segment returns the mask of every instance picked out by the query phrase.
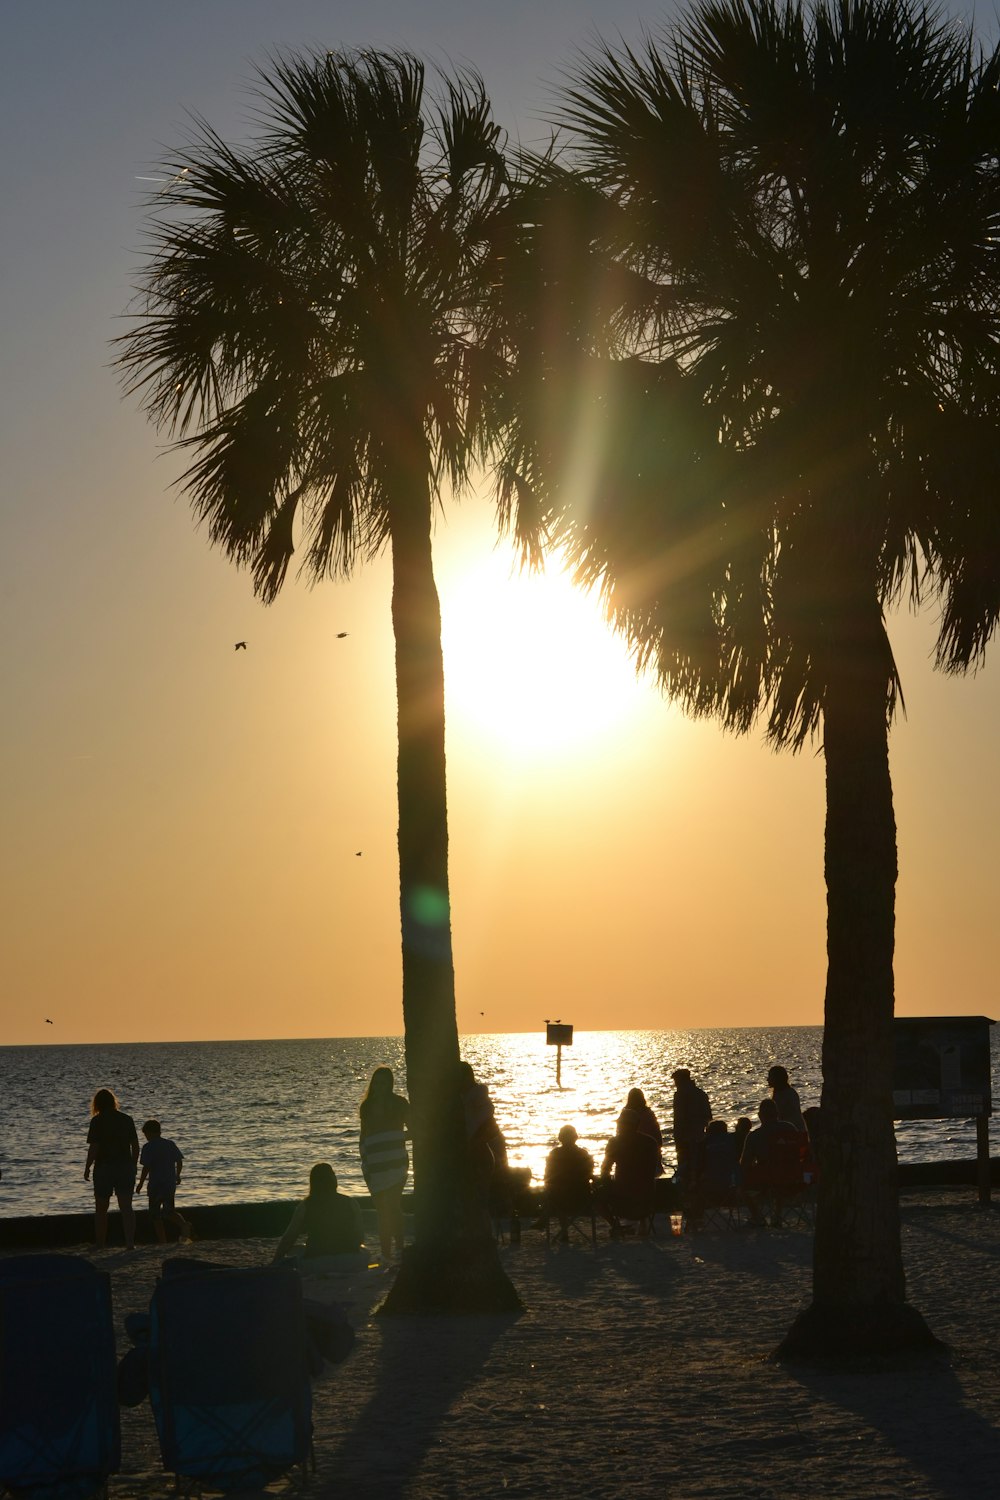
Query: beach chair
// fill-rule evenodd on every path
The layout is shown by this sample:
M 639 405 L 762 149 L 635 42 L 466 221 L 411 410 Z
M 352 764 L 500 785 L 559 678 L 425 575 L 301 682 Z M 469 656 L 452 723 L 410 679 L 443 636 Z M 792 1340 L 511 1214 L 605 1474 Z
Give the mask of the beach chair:
M 120 1468 L 120 1431 L 116 1384 L 116 1361 L 110 1278 L 81 1256 L 42 1254 L 0 1259 L 0 1489 L 22 1497 L 44 1496 L 46 1500 L 77 1500 L 107 1494 L 108 1477 Z
M 802 1133 L 789 1130 L 787 1136 L 772 1140 L 766 1157 L 747 1178 L 747 1189 L 756 1198 L 758 1209 L 773 1228 L 813 1227 L 815 1218 L 815 1187 L 806 1181 L 805 1152 L 808 1144 Z
M 490 1186 L 489 1199 L 489 1211 L 496 1242 L 503 1244 L 505 1233 L 512 1243 L 519 1242 L 522 1225 L 521 1221 L 531 1182 L 531 1169 L 527 1167 L 508 1167 L 497 1169 Z
M 563 1240 L 560 1218 L 565 1217 L 567 1221 L 566 1240 L 576 1233 L 585 1243 L 588 1238 L 595 1249 L 597 1245 L 597 1208 L 592 1184 L 586 1184 L 567 1190 L 546 1192 L 543 1196 L 540 1217 L 544 1217 L 545 1224 L 546 1246 L 551 1247 L 553 1219 L 559 1226 L 559 1240 Z
M 699 1183 L 689 1192 L 687 1213 L 689 1225 L 692 1229 L 732 1231 L 741 1228 L 744 1203 L 742 1191 L 736 1183 L 722 1184 L 708 1181 Z
M 310 1379 L 300 1280 L 295 1270 L 282 1268 L 254 1270 L 193 1267 L 184 1261 L 167 1261 L 150 1308 L 150 1393 L 164 1467 L 175 1474 L 179 1491 L 190 1494 L 204 1487 L 224 1491 L 260 1488 L 297 1467 L 313 1468 Z
M 615 1179 L 602 1177 L 594 1186 L 593 1190 L 598 1206 L 610 1221 L 612 1237 L 618 1238 L 632 1234 L 643 1236 L 655 1236 L 655 1217 L 657 1209 L 656 1182 L 652 1182 L 643 1190 L 624 1190 Z

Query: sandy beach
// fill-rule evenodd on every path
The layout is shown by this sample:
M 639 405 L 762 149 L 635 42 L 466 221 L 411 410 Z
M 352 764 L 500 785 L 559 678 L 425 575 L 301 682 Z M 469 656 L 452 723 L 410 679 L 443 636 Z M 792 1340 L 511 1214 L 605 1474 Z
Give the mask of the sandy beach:
M 313 1391 L 317 1474 L 304 1488 L 309 1496 L 404 1497 L 635 1495 L 727 1500 L 731 1497 L 911 1497 L 915 1500 L 979 1500 L 1000 1488 L 1000 1211 L 978 1206 L 967 1191 L 926 1191 L 902 1199 L 909 1295 L 951 1352 L 910 1365 L 844 1370 L 782 1366 L 762 1361 L 809 1295 L 811 1238 L 801 1231 L 710 1232 L 652 1239 L 545 1247 L 543 1234 L 526 1231 L 521 1244 L 500 1251 L 527 1309 L 517 1318 L 374 1319 L 388 1276 L 375 1270 L 308 1279 L 308 1295 L 345 1304 L 358 1337 L 352 1354 L 318 1378 Z M 192 1251 L 146 1247 L 130 1258 L 119 1248 L 92 1255 L 112 1276 L 120 1354 L 128 1346 L 121 1323 L 126 1313 L 146 1307 L 164 1253 L 193 1253 L 241 1266 L 266 1263 L 275 1241 L 247 1239 L 200 1242 Z M 116 1500 L 170 1495 L 174 1484 L 162 1471 L 149 1404 L 123 1412 L 123 1471 L 109 1486 Z

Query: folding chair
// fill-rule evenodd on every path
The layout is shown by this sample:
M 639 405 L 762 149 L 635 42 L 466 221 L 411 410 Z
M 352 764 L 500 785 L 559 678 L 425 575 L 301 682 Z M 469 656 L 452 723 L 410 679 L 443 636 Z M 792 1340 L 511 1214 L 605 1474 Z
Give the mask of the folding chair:
M 596 1190 L 600 1196 L 603 1210 L 611 1219 L 612 1236 L 616 1237 L 634 1232 L 641 1236 L 647 1235 L 655 1236 L 655 1217 L 657 1206 L 655 1181 L 650 1184 L 648 1190 L 639 1191 L 623 1190 L 614 1178 L 603 1178 Z
M 744 1204 L 741 1190 L 734 1185 L 727 1186 L 710 1183 L 704 1183 L 692 1191 L 689 1197 L 688 1215 L 691 1227 L 706 1230 L 734 1230 L 741 1227 Z
M 816 1185 L 801 1182 L 796 1185 L 773 1189 L 770 1195 L 772 1222 L 774 1226 L 795 1229 L 814 1230 L 816 1209 Z
M 164 1466 L 176 1475 L 178 1489 L 190 1494 L 203 1486 L 224 1491 L 262 1487 L 300 1465 L 313 1466 L 310 1381 L 300 1281 L 296 1270 L 184 1269 L 188 1263 L 167 1261 L 150 1306 L 150 1392 Z
M 508 1167 L 497 1170 L 490 1187 L 489 1208 L 494 1235 L 498 1243 L 503 1243 L 505 1229 L 511 1242 L 516 1243 L 520 1240 L 521 1218 L 531 1180 L 531 1169 L 527 1167 Z
M 546 1246 L 550 1247 L 552 1243 L 552 1221 L 554 1217 L 560 1223 L 559 1240 L 566 1243 L 574 1232 L 585 1241 L 589 1238 L 591 1245 L 596 1249 L 597 1242 L 596 1203 L 592 1187 L 588 1184 L 566 1191 L 551 1191 L 544 1194 L 542 1201 L 542 1215 L 545 1221 Z M 560 1224 L 564 1217 L 567 1221 L 565 1235 Z M 582 1224 L 581 1220 L 589 1224 L 589 1234 Z
M 120 1435 L 110 1278 L 82 1257 L 54 1254 L 18 1256 L 0 1260 L 0 1487 L 22 1496 L 44 1495 L 45 1500 L 77 1500 L 107 1493 L 108 1476 L 120 1468 Z
M 791 1227 L 812 1228 L 814 1224 L 815 1188 L 805 1182 L 803 1148 L 807 1140 L 801 1133 L 789 1130 L 787 1135 L 773 1140 L 763 1163 L 758 1164 L 748 1184 L 756 1194 L 758 1208 L 774 1228 Z

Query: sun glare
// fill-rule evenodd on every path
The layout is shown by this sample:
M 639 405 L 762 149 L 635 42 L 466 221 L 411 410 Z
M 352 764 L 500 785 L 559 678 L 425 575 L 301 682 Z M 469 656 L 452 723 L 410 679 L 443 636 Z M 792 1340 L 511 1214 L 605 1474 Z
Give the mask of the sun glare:
M 598 599 L 576 588 L 559 563 L 550 562 L 542 575 L 519 571 L 507 552 L 495 551 L 448 573 L 441 586 L 446 687 L 446 710 L 449 729 L 473 735 L 516 760 L 535 760 L 588 751 L 621 729 L 638 713 L 651 690 L 638 682 L 624 642 L 606 625 Z

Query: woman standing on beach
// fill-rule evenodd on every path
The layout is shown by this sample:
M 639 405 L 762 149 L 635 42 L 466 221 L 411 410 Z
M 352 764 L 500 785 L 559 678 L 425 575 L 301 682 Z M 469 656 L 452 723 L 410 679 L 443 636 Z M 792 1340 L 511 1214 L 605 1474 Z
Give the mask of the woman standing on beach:
M 363 1174 L 376 1210 L 382 1260 L 389 1260 L 394 1243 L 402 1252 L 404 1240 L 402 1196 L 408 1173 L 409 1162 L 405 1143 L 408 1136 L 409 1106 L 407 1099 L 393 1091 L 393 1073 L 388 1067 L 380 1067 L 374 1071 L 367 1092 L 360 1105 L 360 1150 Z
M 647 1102 L 642 1090 L 634 1086 L 629 1092 L 623 1112 L 627 1109 L 634 1111 L 639 1120 L 639 1132 L 652 1138 L 656 1144 L 658 1153 L 662 1153 L 663 1139 L 662 1132 L 655 1114 Z M 661 1176 L 663 1171 L 662 1158 L 661 1154 L 660 1169 Z
M 83 1180 L 89 1180 L 92 1172 L 95 1198 L 95 1238 L 98 1249 L 106 1245 L 108 1212 L 112 1193 L 117 1197 L 127 1249 L 134 1248 L 135 1220 L 133 1197 L 139 1152 L 137 1133 L 133 1118 L 120 1111 L 116 1097 L 110 1089 L 102 1088 L 95 1093 L 91 1106 L 91 1120 L 88 1132 L 88 1150 Z

